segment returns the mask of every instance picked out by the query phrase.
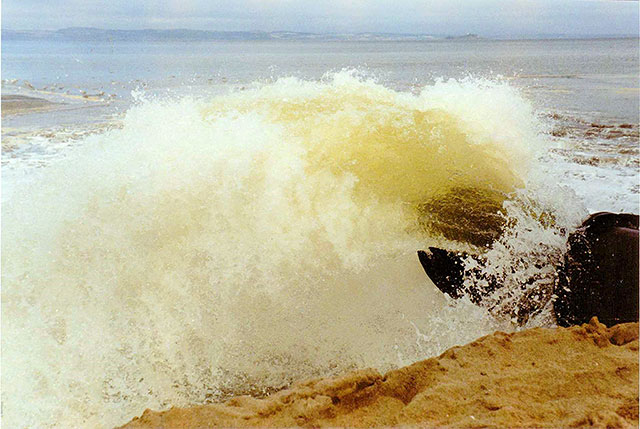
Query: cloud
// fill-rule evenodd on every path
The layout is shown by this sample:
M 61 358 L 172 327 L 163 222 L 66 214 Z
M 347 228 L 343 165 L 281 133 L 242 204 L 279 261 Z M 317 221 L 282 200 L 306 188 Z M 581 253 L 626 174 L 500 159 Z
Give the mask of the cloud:
M 594 34 L 637 34 L 638 14 L 637 1 L 605 0 L 392 0 L 327 0 L 323 1 L 301 0 L 237 0 L 232 2 L 217 0 L 111 0 L 107 2 L 103 0 L 5 0 L 2 5 L 3 28 L 13 29 L 54 29 L 72 26 L 90 26 L 106 28 L 180 28 L 230 30 L 283 30 L 325 32 L 361 32 L 366 31 L 445 34 L 461 34 L 472 32 L 490 36 L 545 33 Z

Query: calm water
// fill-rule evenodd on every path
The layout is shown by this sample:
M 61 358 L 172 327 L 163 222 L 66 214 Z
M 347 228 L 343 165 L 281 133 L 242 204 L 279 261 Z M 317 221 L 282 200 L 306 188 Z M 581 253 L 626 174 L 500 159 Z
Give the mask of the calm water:
M 256 81 L 272 80 L 284 76 L 296 76 L 307 79 L 317 79 L 329 72 L 351 67 L 371 74 L 387 85 L 403 90 L 432 83 L 437 79 L 460 78 L 470 76 L 494 79 L 501 77 L 514 80 L 516 86 L 524 88 L 535 102 L 548 109 L 598 115 L 625 121 L 636 121 L 638 114 L 638 39 L 613 39 L 605 40 L 477 41 L 389 42 L 238 42 L 150 43 L 124 42 L 108 43 L 21 41 L 9 40 L 2 43 L 3 80 L 17 79 L 30 81 L 36 88 L 61 84 L 64 90 L 113 93 L 126 99 L 132 88 L 141 87 L 158 91 L 174 88 L 182 92 L 200 93 L 212 90 L 212 86 L 233 84 L 244 85 Z

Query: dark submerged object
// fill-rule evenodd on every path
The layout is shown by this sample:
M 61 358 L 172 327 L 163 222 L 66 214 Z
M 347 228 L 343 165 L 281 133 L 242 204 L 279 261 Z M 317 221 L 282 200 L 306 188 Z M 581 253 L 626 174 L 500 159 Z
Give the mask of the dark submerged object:
M 505 218 L 502 211 L 503 202 L 507 196 L 503 193 L 492 189 L 455 187 L 443 194 L 439 194 L 431 200 L 417 206 L 419 217 L 419 224 L 427 231 L 440 233 L 449 240 L 461 241 L 482 247 L 490 246 L 502 234 L 505 224 Z
M 601 212 L 589 216 L 577 230 L 569 236 L 567 253 L 564 258 L 564 262 L 558 269 L 558 279 L 553 290 L 556 297 L 553 304 L 554 311 L 558 325 L 567 326 L 588 322 L 592 316 L 597 316 L 601 322 L 609 326 L 619 323 L 639 321 L 639 216 L 632 214 L 620 214 Z M 418 251 L 418 257 L 426 273 L 439 290 L 455 299 L 461 298 L 466 292 L 473 303 L 480 304 L 482 299 L 499 287 L 495 279 L 487 278 L 487 287 L 482 290 L 464 290 L 464 259 L 469 255 L 431 247 L 426 251 Z
M 554 292 L 557 297 L 553 304 L 558 325 L 563 326 L 585 323 L 594 315 L 604 324 L 610 326 L 619 323 L 639 321 L 639 215 L 600 212 L 592 215 L 583 222 L 582 226 L 569 237 L 568 248 L 563 264 L 558 271 L 558 279 Z

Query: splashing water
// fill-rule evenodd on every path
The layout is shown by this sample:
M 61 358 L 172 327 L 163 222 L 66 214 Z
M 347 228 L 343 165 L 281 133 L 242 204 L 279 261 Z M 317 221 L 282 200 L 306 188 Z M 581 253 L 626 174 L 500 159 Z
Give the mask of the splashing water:
M 35 179 L 17 189 L 3 207 L 2 256 L 2 347 L 3 421 L 8 426 L 111 426 L 123 423 L 145 409 L 207 402 L 231 393 L 268 393 L 299 378 L 339 373 L 352 368 L 374 367 L 385 370 L 422 359 L 505 326 L 468 301 L 451 304 L 427 279 L 414 252 L 434 244 L 468 251 L 502 237 L 487 254 L 492 270 L 531 270 L 525 259 L 515 266 L 513 255 L 533 254 L 545 242 L 552 259 L 562 251 L 564 234 L 583 215 L 563 211 L 571 197 L 543 185 L 544 177 L 534 178 L 536 154 L 546 146 L 531 106 L 508 85 L 481 81 L 439 82 L 416 95 L 398 92 L 344 71 L 316 83 L 287 78 L 268 85 L 207 100 L 153 100 L 129 109 L 122 128 L 89 137 L 63 160 L 40 171 Z M 540 212 L 536 206 L 555 217 L 551 224 L 540 221 Z

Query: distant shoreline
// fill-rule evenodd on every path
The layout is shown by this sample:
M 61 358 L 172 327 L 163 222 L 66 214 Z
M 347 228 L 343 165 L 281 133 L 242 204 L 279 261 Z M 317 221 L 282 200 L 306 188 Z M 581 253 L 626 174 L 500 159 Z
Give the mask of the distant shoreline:
M 615 35 L 611 34 L 589 35 L 545 34 L 512 37 L 507 36 L 497 37 L 487 37 L 472 33 L 461 35 L 385 33 L 366 32 L 356 33 L 318 33 L 283 31 L 219 31 L 176 29 L 160 30 L 149 29 L 127 30 L 88 28 L 79 27 L 54 30 L 2 30 L 2 40 L 39 40 L 82 41 L 94 42 L 107 41 L 113 42 L 118 41 L 160 42 L 165 41 L 318 41 L 328 42 L 333 41 L 351 41 L 358 42 L 375 41 L 379 42 L 408 41 L 451 41 L 550 40 L 588 40 L 611 39 L 638 39 L 639 35 Z

